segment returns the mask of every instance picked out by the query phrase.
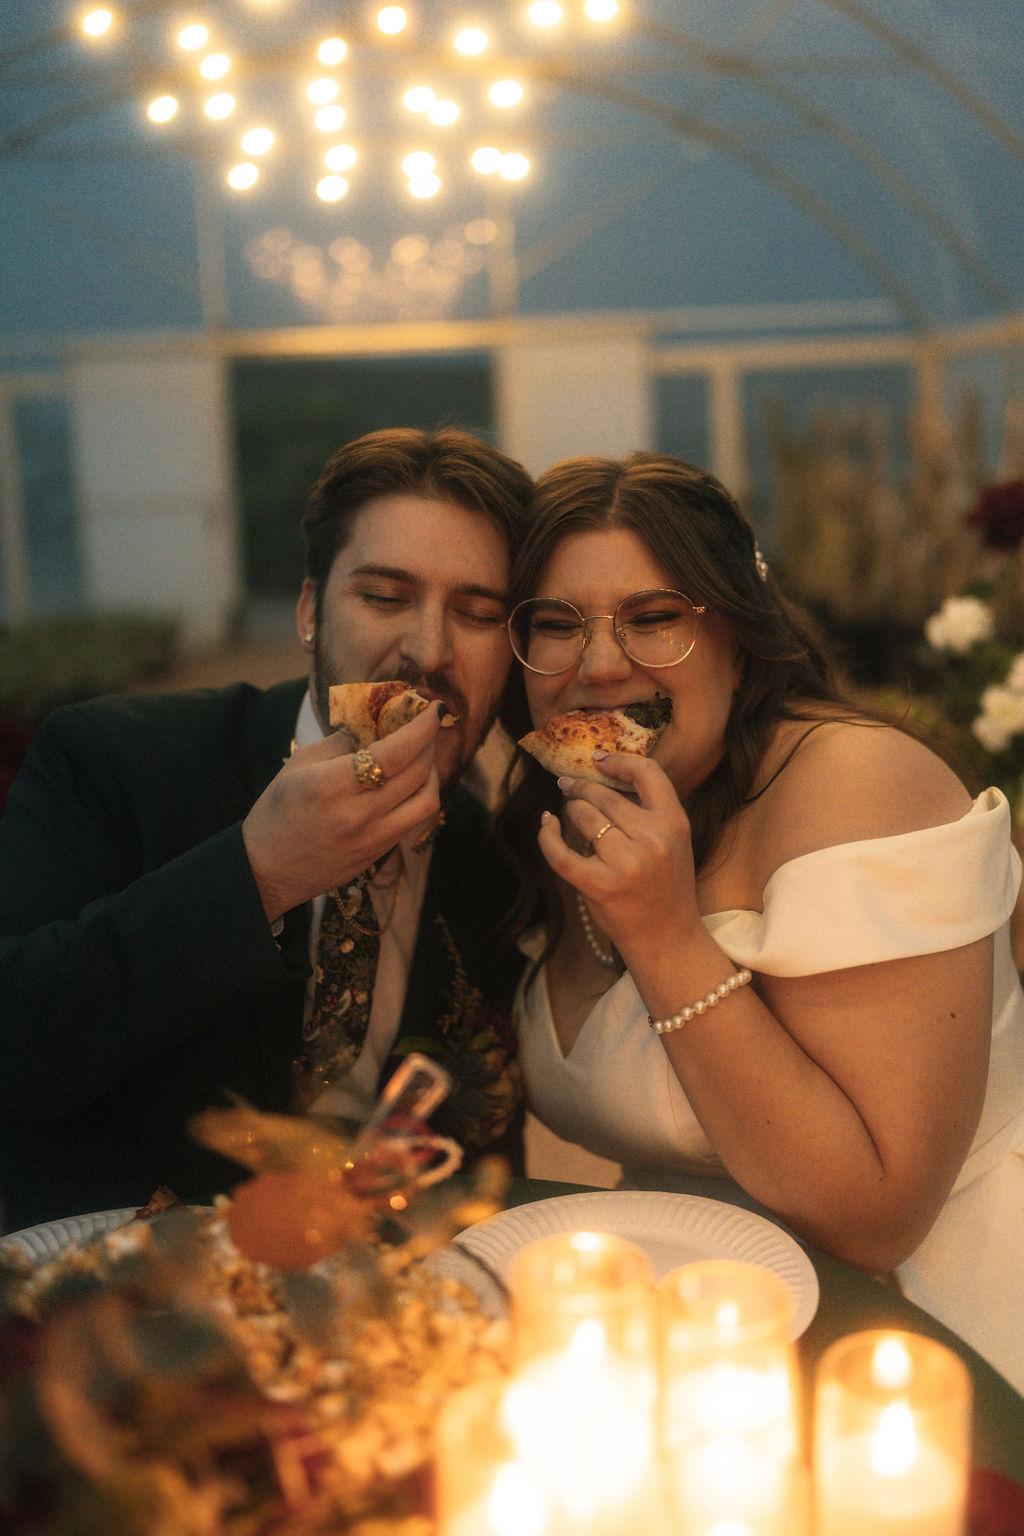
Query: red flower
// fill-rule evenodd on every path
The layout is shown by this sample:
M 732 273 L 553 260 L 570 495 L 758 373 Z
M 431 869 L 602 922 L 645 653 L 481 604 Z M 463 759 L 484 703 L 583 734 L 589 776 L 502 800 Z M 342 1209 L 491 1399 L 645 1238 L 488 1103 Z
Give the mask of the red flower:
M 1024 537 L 1024 480 L 1014 480 L 988 486 L 982 491 L 976 504 L 965 519 L 967 526 L 979 530 L 984 545 L 989 549 L 1009 553 L 1015 552 Z
M 1024 1529 L 1024 1488 L 1003 1474 L 991 1469 L 975 1469 L 970 1477 L 968 1508 L 968 1528 L 971 1536 L 1020 1536 Z

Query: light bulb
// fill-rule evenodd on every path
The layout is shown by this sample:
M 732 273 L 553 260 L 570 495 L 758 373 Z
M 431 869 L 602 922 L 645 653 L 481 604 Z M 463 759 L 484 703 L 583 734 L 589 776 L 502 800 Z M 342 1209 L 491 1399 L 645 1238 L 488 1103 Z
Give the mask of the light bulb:
M 147 116 L 153 123 L 162 124 L 168 122 L 176 115 L 178 108 L 178 102 L 173 96 L 165 95 L 156 98 L 150 103 L 147 109 Z
M 256 166 L 247 162 L 237 164 L 227 173 L 227 182 L 232 189 L 239 191 L 247 190 L 255 184 L 260 173 Z

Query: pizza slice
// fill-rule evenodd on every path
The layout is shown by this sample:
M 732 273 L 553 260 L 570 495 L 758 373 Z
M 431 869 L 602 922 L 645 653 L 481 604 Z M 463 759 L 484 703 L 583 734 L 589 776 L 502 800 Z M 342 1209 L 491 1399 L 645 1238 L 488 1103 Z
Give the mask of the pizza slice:
M 329 688 L 329 715 L 331 727 L 345 730 L 357 750 L 367 747 L 393 733 L 427 707 L 431 701 L 401 680 L 335 685 Z M 458 717 L 449 713 L 442 720 L 442 726 L 454 726 Z
M 551 717 L 544 725 L 520 739 L 518 745 L 553 774 L 576 777 L 622 790 L 622 783 L 603 774 L 591 757 L 595 749 L 647 757 L 671 715 L 671 700 L 658 695 L 655 699 L 607 711 L 576 710 Z

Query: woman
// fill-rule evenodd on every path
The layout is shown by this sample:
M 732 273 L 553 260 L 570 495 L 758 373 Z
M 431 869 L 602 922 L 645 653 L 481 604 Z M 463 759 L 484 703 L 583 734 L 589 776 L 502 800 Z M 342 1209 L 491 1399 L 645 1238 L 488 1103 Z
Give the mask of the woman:
M 952 770 L 914 736 L 874 718 L 843 696 L 820 644 L 774 582 L 734 501 L 708 473 L 676 459 L 638 452 L 621 462 L 580 458 L 554 466 L 536 484 L 534 521 L 514 574 L 510 634 L 523 674 L 507 696 L 503 721 L 514 739 L 567 710 L 607 710 L 666 697 L 672 713 L 649 758 L 610 754 L 598 766 L 618 786 L 554 777 L 519 751 L 500 823 L 522 875 L 517 927 L 535 960 L 517 999 L 523 1069 L 534 1112 L 558 1134 L 622 1164 L 627 1184 L 668 1189 L 681 1173 L 718 1171 L 808 1241 L 876 1274 L 894 1271 L 909 1294 L 982 1350 L 1024 1390 L 1024 1000 L 1010 954 L 1007 927 L 1020 876 L 1005 798 L 993 789 L 972 800 Z

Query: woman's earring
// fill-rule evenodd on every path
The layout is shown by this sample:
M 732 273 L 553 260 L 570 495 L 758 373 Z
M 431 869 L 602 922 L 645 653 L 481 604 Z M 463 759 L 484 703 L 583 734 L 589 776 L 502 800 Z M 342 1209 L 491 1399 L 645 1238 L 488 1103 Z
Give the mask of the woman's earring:
M 310 630 L 304 635 L 304 640 L 307 645 L 312 644 L 314 637 L 314 632 Z

